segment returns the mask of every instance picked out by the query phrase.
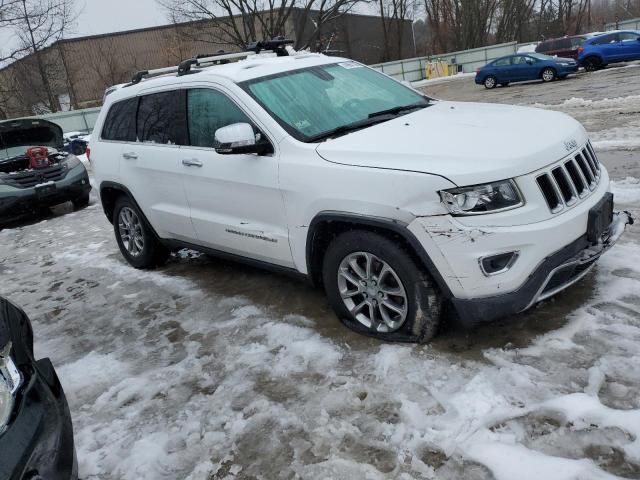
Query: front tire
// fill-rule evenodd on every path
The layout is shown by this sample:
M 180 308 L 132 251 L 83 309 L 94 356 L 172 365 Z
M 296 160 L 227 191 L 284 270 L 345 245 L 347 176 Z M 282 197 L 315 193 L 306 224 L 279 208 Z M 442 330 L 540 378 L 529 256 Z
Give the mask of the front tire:
M 122 196 L 117 201 L 114 209 L 113 218 L 114 233 L 121 252 L 129 264 L 138 269 L 147 269 L 154 268 L 163 264 L 169 256 L 169 251 L 159 242 L 142 213 L 134 203 L 127 197 Z
M 432 339 L 437 332 L 440 321 L 442 300 L 440 295 L 429 276 L 419 268 L 409 254 L 395 242 L 372 232 L 355 230 L 343 233 L 335 238 L 328 247 L 323 262 L 323 281 L 328 299 L 337 315 L 344 324 L 354 331 L 388 341 L 413 342 L 425 343 Z
M 486 89 L 492 89 L 496 87 L 497 85 L 497 81 L 496 77 L 490 75 L 485 78 L 483 83 Z
M 553 68 L 547 67 L 542 72 L 541 77 L 544 83 L 545 82 L 551 82 L 555 80 L 556 78 L 556 72 Z

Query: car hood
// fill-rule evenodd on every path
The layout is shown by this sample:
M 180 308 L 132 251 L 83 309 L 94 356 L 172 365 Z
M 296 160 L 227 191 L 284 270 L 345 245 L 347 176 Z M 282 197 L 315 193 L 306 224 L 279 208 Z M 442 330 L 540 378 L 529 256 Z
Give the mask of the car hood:
M 23 146 L 44 146 L 59 149 L 63 148 L 63 133 L 61 127 L 54 123 L 40 119 L 20 119 L 0 122 L 0 149 L 4 149 Z
M 568 155 L 575 145 L 583 145 L 587 140 L 587 135 L 581 124 L 567 115 L 557 112 L 539 109 L 504 105 L 440 101 L 430 107 L 318 144 L 317 153 L 329 162 L 365 167 L 421 172 L 445 177 L 457 185 L 470 185 L 520 176 L 542 168 Z

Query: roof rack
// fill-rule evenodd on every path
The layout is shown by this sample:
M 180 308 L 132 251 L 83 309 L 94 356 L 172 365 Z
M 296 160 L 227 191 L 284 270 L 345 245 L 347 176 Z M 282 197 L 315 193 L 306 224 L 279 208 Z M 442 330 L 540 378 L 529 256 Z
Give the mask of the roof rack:
M 230 60 L 239 60 L 258 54 L 263 51 L 270 51 L 274 53 L 278 56 L 286 56 L 289 54 L 285 47 L 294 42 L 283 37 L 277 37 L 271 40 L 250 43 L 246 47 L 246 51 L 234 53 L 227 53 L 222 50 L 212 54 L 199 54 L 183 61 L 178 66 L 139 71 L 134 74 L 129 84 L 124 86 L 127 87 L 140 83 L 142 80 L 165 75 L 175 73 L 179 76 L 196 73 L 191 67 L 199 67 L 229 63 Z
M 272 51 L 278 55 L 276 56 L 288 56 L 289 54 L 285 47 L 289 45 L 294 43 L 294 41 L 283 37 L 275 37 L 270 40 L 266 40 L 255 42 L 250 43 L 246 45 L 246 50 L 254 52 L 258 54 L 263 50 L 267 50 Z

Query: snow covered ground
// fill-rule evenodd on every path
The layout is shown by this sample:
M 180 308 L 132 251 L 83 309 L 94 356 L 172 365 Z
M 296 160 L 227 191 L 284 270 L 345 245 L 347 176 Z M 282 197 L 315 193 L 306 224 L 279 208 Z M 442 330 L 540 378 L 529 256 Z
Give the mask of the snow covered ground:
M 640 239 L 640 228 L 632 227 L 619 245 L 601 259 L 594 273 L 571 290 L 519 317 L 471 332 L 447 332 L 428 346 L 384 344 L 349 332 L 332 315 L 321 293 L 286 278 L 184 251 L 158 271 L 142 272 L 128 267 L 119 255 L 112 231 L 98 204 L 0 232 L 0 293 L 23 306 L 34 322 L 37 357 L 51 356 L 67 394 L 74 419 L 80 474 L 83 479 L 427 479 L 566 480 L 640 478 Z M 598 132 L 598 110 L 609 116 L 638 100 L 630 98 L 578 107 L 576 101 L 558 102 L 540 95 L 536 102 L 590 119 L 589 131 Z M 621 176 L 611 184 L 620 206 L 640 216 L 640 179 Z M 620 135 L 638 155 L 638 129 Z

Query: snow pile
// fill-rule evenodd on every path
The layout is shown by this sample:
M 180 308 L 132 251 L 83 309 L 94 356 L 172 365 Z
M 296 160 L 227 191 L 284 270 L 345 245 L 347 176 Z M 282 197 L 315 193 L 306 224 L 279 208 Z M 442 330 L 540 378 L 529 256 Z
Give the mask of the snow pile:
M 617 181 L 611 181 L 611 189 L 614 194 L 617 203 L 630 204 L 640 204 L 640 179 L 632 177 L 626 177 L 625 179 Z

